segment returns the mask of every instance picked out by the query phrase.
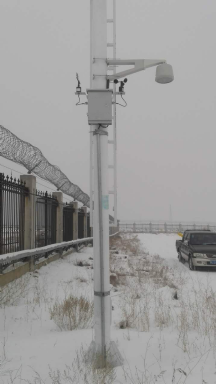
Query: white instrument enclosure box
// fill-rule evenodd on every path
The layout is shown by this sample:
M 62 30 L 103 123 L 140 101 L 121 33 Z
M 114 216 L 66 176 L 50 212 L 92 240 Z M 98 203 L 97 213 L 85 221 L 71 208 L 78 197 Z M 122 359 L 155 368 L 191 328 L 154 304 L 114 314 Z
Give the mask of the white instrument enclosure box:
M 88 124 L 91 125 L 95 125 L 99 124 L 104 125 L 112 125 L 112 98 L 113 90 L 103 89 L 89 89 L 87 90 L 88 96 Z

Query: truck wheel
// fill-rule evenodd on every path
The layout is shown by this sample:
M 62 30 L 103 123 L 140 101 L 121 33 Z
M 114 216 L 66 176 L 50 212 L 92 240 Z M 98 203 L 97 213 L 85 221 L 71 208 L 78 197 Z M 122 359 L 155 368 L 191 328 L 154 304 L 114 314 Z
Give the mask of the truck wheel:
M 196 268 L 193 263 L 192 257 L 190 255 L 189 260 L 189 269 L 192 271 L 196 270 Z
M 180 262 L 184 263 L 186 261 L 182 258 L 180 250 L 178 253 L 178 257 L 179 261 Z

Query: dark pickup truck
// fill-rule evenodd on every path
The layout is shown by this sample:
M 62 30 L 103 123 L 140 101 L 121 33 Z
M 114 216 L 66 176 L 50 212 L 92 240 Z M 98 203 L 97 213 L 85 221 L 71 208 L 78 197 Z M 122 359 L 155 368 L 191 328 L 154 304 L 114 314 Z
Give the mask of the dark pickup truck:
M 178 254 L 179 261 L 183 262 L 188 261 L 190 270 L 196 270 L 197 267 L 216 267 L 216 233 L 208 230 L 196 231 L 198 230 L 188 230 L 184 232 L 182 240 L 176 240 L 176 247 Z

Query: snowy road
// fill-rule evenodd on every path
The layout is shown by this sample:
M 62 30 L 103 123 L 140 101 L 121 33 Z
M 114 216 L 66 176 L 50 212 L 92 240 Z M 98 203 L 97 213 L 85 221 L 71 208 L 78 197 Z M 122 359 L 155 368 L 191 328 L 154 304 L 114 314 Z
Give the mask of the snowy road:
M 147 234 L 139 234 L 138 236 L 144 247 L 147 252 L 151 255 L 158 255 L 163 258 L 166 259 L 171 260 L 175 260 L 177 259 L 177 255 L 175 245 L 176 240 L 181 238 L 178 235 L 174 234 L 164 235 L 166 234 L 151 234 L 145 233 Z
M 212 289 L 216 292 L 216 270 L 211 269 L 209 270 L 201 269 L 197 271 L 190 271 L 187 261 L 185 264 L 179 263 L 177 257 L 177 253 L 175 245 L 176 240 L 181 238 L 175 234 L 139 234 L 138 236 L 143 245 L 145 251 L 152 255 L 158 255 L 167 261 L 167 262 L 170 267 L 178 269 L 180 271 L 184 271 L 187 276 L 195 282 L 203 282 L 204 285 L 207 281 L 211 285 Z

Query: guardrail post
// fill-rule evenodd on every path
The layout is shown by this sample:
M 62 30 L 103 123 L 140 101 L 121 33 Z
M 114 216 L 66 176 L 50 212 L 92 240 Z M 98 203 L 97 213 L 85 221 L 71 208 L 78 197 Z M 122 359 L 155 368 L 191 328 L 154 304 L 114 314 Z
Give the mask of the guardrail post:
M 36 198 L 36 177 L 32 175 L 21 175 L 20 177 L 21 181 L 25 183 L 25 186 L 29 189 L 29 193 L 25 198 L 25 217 L 24 226 L 25 230 L 24 235 L 24 250 L 28 249 L 32 249 L 35 248 L 35 230 Z
M 4 244 L 3 231 L 3 188 L 4 174 L 2 173 L 0 173 L 0 255 L 3 254 L 3 248 L 4 250 L 3 242 Z M 0 270 L 0 275 L 1 273 L 1 268 Z
M 57 198 L 58 204 L 58 205 L 56 213 L 56 243 L 60 243 L 63 242 L 63 193 L 59 191 L 57 191 L 52 193 L 52 196 Z
M 89 237 L 87 235 L 87 207 L 83 206 L 82 209 L 84 213 L 84 238 L 85 238 Z
M 78 202 L 73 202 L 73 206 L 74 210 L 73 215 L 73 240 L 77 240 L 78 238 Z

